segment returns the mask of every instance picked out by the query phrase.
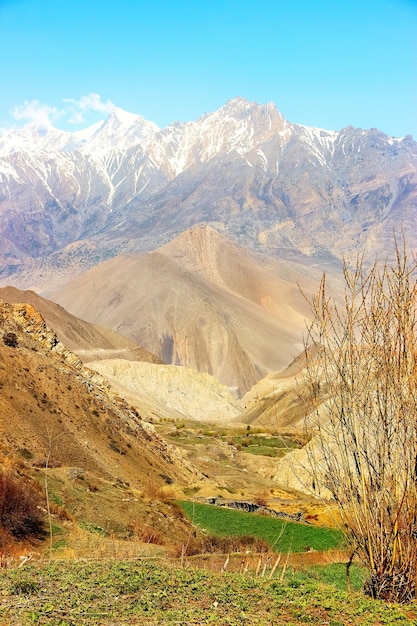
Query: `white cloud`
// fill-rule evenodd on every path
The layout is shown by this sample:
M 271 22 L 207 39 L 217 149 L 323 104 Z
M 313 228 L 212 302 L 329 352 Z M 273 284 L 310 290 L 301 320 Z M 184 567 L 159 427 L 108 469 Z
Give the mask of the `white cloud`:
M 89 112 L 97 112 L 109 114 L 114 109 L 115 105 L 109 100 L 103 102 L 100 95 L 96 93 L 91 93 L 77 100 L 73 99 L 64 99 L 63 102 L 69 104 L 67 110 L 69 117 L 68 121 L 75 124 L 78 124 L 84 121 L 84 115 Z
M 35 123 L 40 126 L 46 126 L 50 125 L 52 119 L 56 119 L 65 114 L 65 112 L 54 107 L 44 104 L 37 100 L 30 101 L 26 101 L 21 105 L 15 107 L 12 114 L 15 120 L 27 120 Z
M 75 124 L 82 124 L 88 114 L 93 112 L 97 113 L 108 114 L 116 107 L 110 100 L 103 101 L 98 93 L 91 93 L 78 99 L 62 99 L 63 107 L 59 108 L 42 103 L 38 100 L 26 101 L 21 105 L 15 107 L 12 113 L 14 119 L 18 121 L 23 120 L 34 122 L 39 126 L 47 126 L 59 118 L 65 118 L 68 123 Z
M 70 109 L 68 112 L 69 116 L 67 121 L 72 124 L 80 124 L 84 121 L 84 117 L 83 112 Z

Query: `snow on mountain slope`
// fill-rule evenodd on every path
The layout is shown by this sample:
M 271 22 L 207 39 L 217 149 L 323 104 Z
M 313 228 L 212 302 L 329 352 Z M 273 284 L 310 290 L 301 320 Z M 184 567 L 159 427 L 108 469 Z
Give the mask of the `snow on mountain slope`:
M 195 163 L 205 163 L 221 154 L 235 152 L 240 155 L 250 152 L 254 147 L 263 143 L 289 126 L 277 110 L 274 104 L 260 105 L 248 102 L 241 98 L 234 98 L 216 112 L 205 115 L 194 122 L 183 124 L 174 124 L 163 130 L 155 136 L 148 136 L 144 143 L 144 147 L 156 164 L 160 167 L 168 166 L 167 172 L 170 177 L 175 177 Z
M 133 146 L 137 145 L 146 137 L 153 134 L 159 130 L 158 126 L 152 122 L 149 122 L 139 115 L 128 113 L 119 108 L 114 108 L 110 115 L 85 145 L 83 149 L 96 157 L 107 153 L 116 147 L 120 150 L 124 151 Z
M 72 132 L 58 130 L 48 123 L 40 125 L 33 123 L 28 124 L 21 128 L 7 130 L 0 134 L 0 156 L 5 156 L 19 151 L 34 152 L 41 150 L 49 152 L 63 151 L 68 152 L 82 150 L 97 157 L 102 154 L 111 150 L 116 146 L 124 150 L 133 145 L 140 143 L 147 135 L 155 133 L 158 129 L 157 125 L 144 119 L 139 115 L 132 114 L 115 107 L 105 121 L 100 121 L 85 129 Z
M 55 128 L 50 124 L 45 124 L 39 125 L 35 123 L 31 123 L 19 128 L 9 129 L 0 134 L 0 156 L 4 157 L 19 151 L 28 152 L 45 151 L 49 152 L 81 150 L 91 138 L 102 126 L 104 122 L 101 121 L 85 129 L 73 132 L 62 131 Z
M 338 132 L 292 124 L 284 119 L 273 103 L 262 105 L 235 98 L 216 111 L 202 116 L 194 122 L 176 123 L 162 129 L 142 118 L 115 108 L 104 123 L 76 133 L 64 133 L 51 127 L 37 128 L 32 125 L 0 135 L 0 269 L 4 276 L 15 275 L 17 267 L 30 267 L 33 275 L 38 258 L 43 268 L 68 263 L 74 259 L 74 247 L 70 259 L 66 251 L 74 242 L 83 240 L 87 244 L 76 249 L 97 249 L 101 259 L 110 257 L 119 251 L 143 252 L 160 246 L 173 236 L 196 224 L 207 223 L 221 230 L 233 241 L 274 255 L 305 254 L 324 261 L 363 251 L 368 259 L 391 248 L 393 229 L 403 230 L 412 247 L 416 243 L 417 169 L 417 145 L 410 136 L 400 139 L 391 138 L 375 129 L 365 130 L 347 127 Z M 97 262 L 95 256 L 84 255 L 77 260 L 85 268 Z M 20 286 L 30 286 L 26 279 L 21 278 Z

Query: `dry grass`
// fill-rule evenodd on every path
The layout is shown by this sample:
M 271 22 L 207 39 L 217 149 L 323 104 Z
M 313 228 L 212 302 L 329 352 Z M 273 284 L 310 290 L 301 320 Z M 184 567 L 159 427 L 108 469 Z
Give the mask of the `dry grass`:
M 270 550 L 267 542 L 261 539 L 249 536 L 239 537 L 222 537 L 211 535 L 206 535 L 202 537 L 190 536 L 188 542 L 176 550 L 174 554 L 181 557 L 197 555 L 201 554 L 222 555 L 233 553 L 266 553 Z
M 174 487 L 168 485 L 158 486 L 157 484 L 149 482 L 143 489 L 144 496 L 150 500 L 158 501 L 163 502 L 169 502 L 175 500 L 179 495 L 179 490 Z
M 161 532 L 151 526 L 144 523 L 138 522 L 136 521 L 129 524 L 128 528 L 138 540 L 142 543 L 149 543 L 157 545 L 164 545 L 166 542 L 165 538 Z

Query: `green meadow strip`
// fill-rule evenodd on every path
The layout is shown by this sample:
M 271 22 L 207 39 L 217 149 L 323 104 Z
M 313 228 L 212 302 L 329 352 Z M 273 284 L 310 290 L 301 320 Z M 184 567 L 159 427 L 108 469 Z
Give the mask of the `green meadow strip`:
M 341 531 L 325 527 L 320 527 L 259 514 L 248 513 L 214 505 L 209 505 L 188 501 L 180 501 L 180 506 L 191 522 L 209 534 L 225 537 L 234 537 L 249 536 L 264 539 L 275 552 L 301 552 L 309 550 L 323 551 L 343 547 L 343 535 Z

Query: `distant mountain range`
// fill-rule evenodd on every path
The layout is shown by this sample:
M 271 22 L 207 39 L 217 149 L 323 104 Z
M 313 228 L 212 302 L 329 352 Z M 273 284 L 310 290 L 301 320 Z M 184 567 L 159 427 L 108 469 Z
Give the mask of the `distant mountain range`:
M 194 225 L 207 223 L 232 241 L 279 258 L 308 257 L 311 262 L 330 263 L 360 251 L 369 259 L 390 253 L 393 231 L 403 232 L 411 248 L 417 244 L 417 143 L 409 136 L 397 140 L 374 129 L 364 130 L 348 127 L 337 132 L 291 124 L 284 119 L 272 102 L 263 106 L 237 97 L 215 112 L 189 123 L 176 123 L 162 129 L 140 117 L 115 108 L 106 121 L 85 130 L 72 133 L 59 131 L 51 126 L 37 127 L 32 125 L 0 134 L 0 277 L 2 285 L 47 288 L 122 252 L 142 252 L 153 250 Z

